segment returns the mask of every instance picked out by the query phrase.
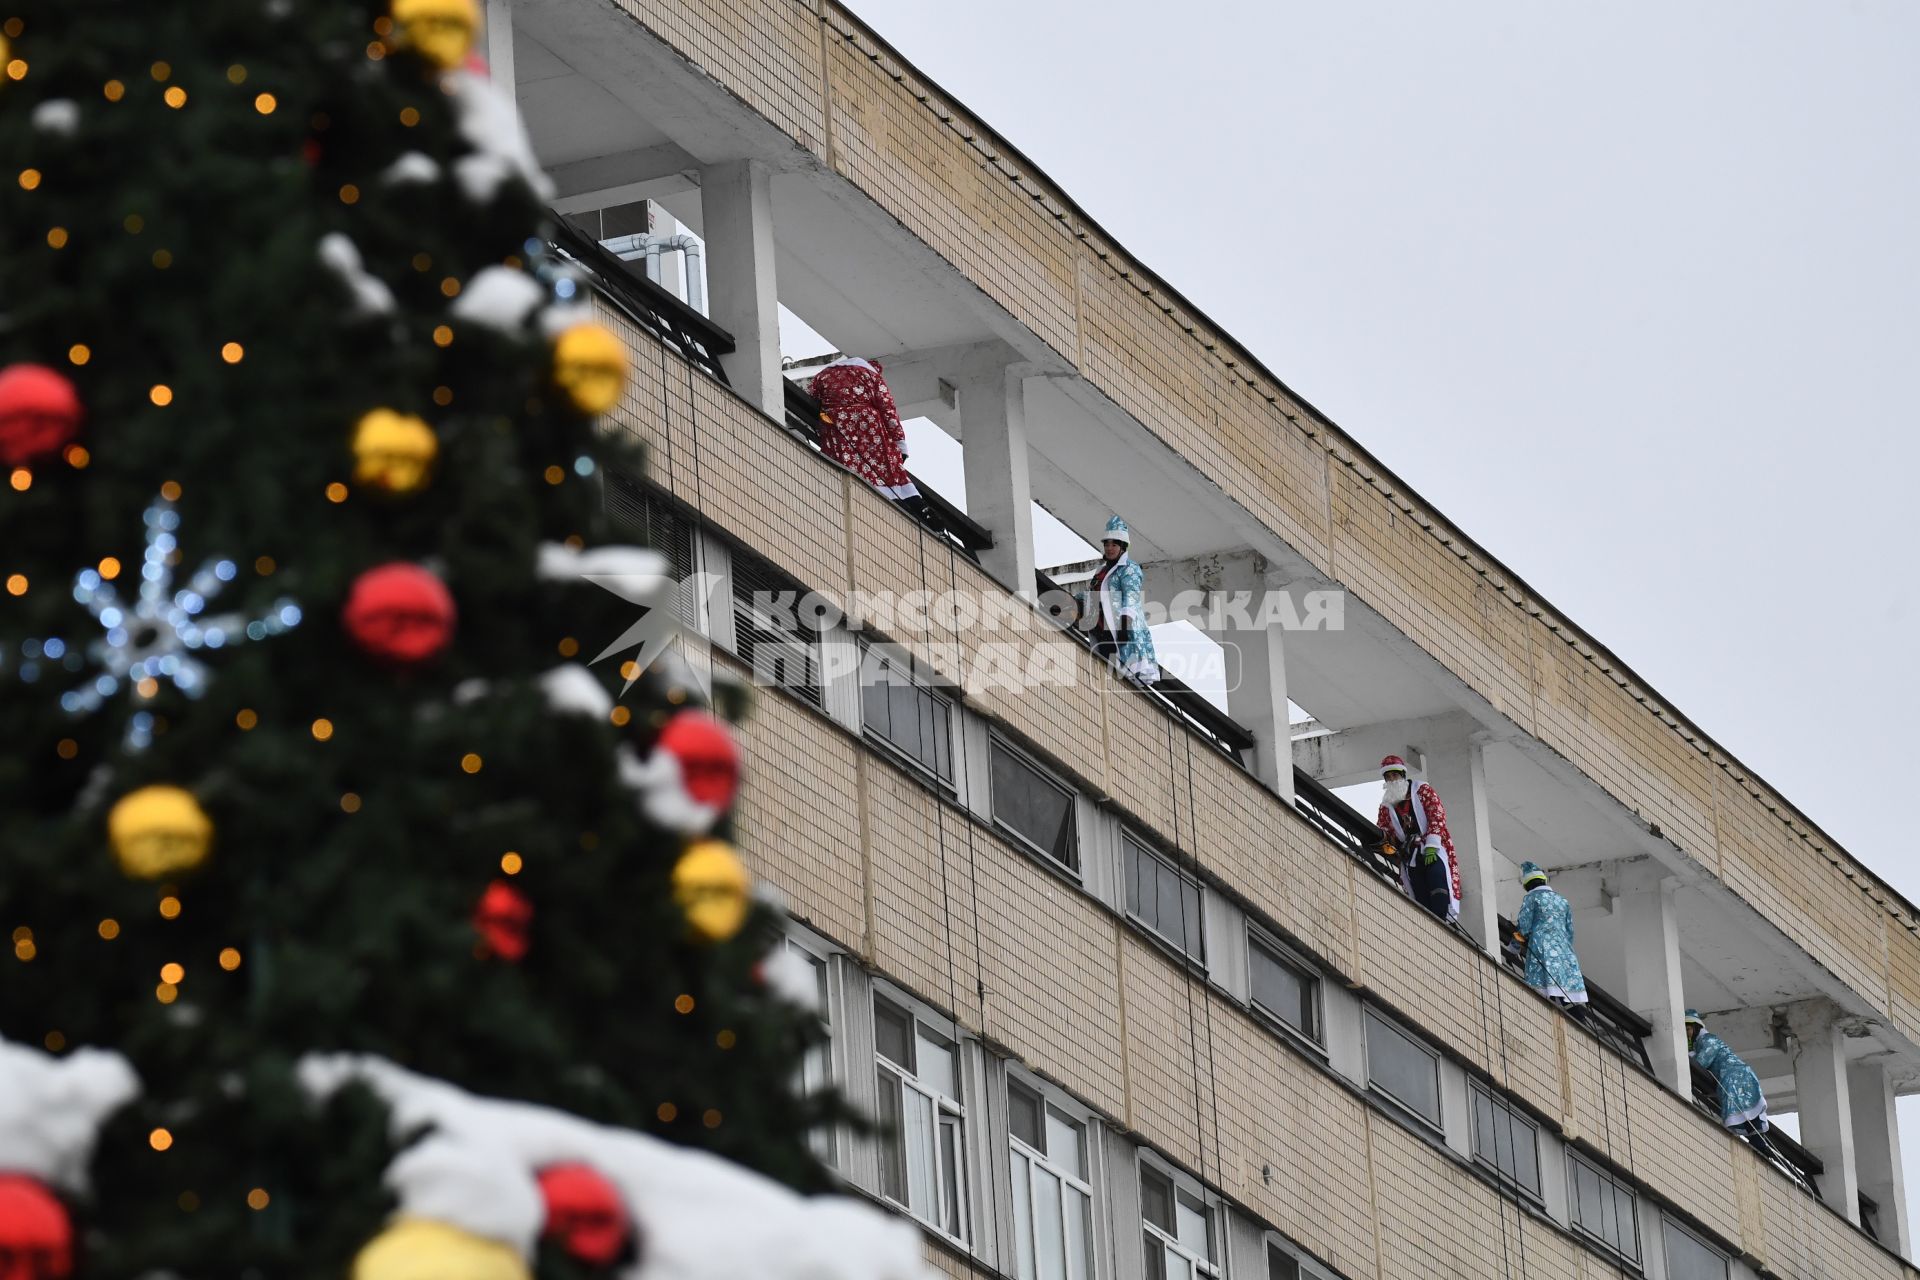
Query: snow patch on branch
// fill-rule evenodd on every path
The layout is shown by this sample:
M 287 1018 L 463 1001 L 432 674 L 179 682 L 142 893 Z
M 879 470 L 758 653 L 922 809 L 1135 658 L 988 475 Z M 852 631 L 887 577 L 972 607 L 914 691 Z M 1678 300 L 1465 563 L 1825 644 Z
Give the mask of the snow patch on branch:
M 381 175 L 382 181 L 391 184 L 419 183 L 423 184 L 435 182 L 441 176 L 441 168 L 437 162 L 422 152 L 410 151 L 399 156 Z
M 332 232 L 323 237 L 319 244 L 319 259 L 345 283 L 353 295 L 357 313 L 363 315 L 393 314 L 396 308 L 396 299 L 386 284 L 366 271 L 358 248 L 348 236 L 340 232 Z
M 552 669 L 538 678 L 548 704 L 554 711 L 566 714 L 582 714 L 598 719 L 606 719 L 613 710 L 614 701 L 599 680 L 585 667 L 575 662 Z
M 529 317 L 546 299 L 546 291 L 538 281 L 522 270 L 496 265 L 484 268 L 470 280 L 449 310 L 455 318 L 479 324 L 509 335 L 517 334 L 524 328 Z
M 501 183 L 516 175 L 525 181 L 540 200 L 551 200 L 555 189 L 537 161 L 513 99 L 501 92 L 489 78 L 466 69 L 450 72 L 446 80 L 462 135 L 476 150 L 454 163 L 455 176 L 468 198 L 479 205 L 492 201 Z
M 73 99 L 47 99 L 36 106 L 30 118 L 33 127 L 43 132 L 61 137 L 69 137 L 77 132 L 80 121 L 80 108 Z
M 628 1280 L 934 1280 L 922 1257 L 918 1232 L 905 1222 L 848 1197 L 807 1197 L 709 1153 L 682 1148 L 636 1132 L 603 1126 L 552 1109 L 476 1096 L 365 1054 L 314 1054 L 302 1059 L 297 1072 L 304 1089 L 321 1098 L 354 1081 L 365 1083 L 389 1105 L 391 1131 L 398 1136 L 426 1126 L 450 1146 L 420 1159 L 396 1177 L 405 1156 L 387 1174 L 404 1216 L 435 1217 L 428 1204 L 462 1215 L 455 1225 L 526 1251 L 523 1185 L 545 1166 L 575 1162 L 590 1165 L 616 1187 L 642 1231 L 645 1245 L 640 1262 L 621 1273 Z M 501 1207 L 513 1220 L 487 1218 L 469 1207 L 478 1201 Z
M 0 1040 L 0 1171 L 22 1173 L 75 1192 L 85 1192 L 88 1166 L 102 1121 L 141 1092 L 138 1078 L 126 1058 L 112 1051 L 84 1047 L 61 1058 L 28 1046 Z

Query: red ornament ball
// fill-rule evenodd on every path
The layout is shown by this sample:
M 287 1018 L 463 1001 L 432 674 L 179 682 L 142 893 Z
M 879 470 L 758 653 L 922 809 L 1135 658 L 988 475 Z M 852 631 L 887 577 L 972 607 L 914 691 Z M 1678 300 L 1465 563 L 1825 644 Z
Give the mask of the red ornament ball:
M 532 902 L 516 887 L 505 881 L 496 879 L 488 886 L 475 909 L 474 926 L 488 950 L 506 960 L 516 963 L 529 952 L 531 941 L 530 931 L 534 910 Z
M 543 1235 L 556 1239 L 571 1256 L 593 1266 L 607 1267 L 622 1257 L 635 1231 L 625 1203 L 612 1183 L 596 1170 L 584 1164 L 560 1164 L 541 1169 L 537 1178 L 547 1211 Z
M 15 1174 L 0 1175 L 0 1280 L 63 1280 L 73 1274 L 73 1227 L 63 1204 L 43 1185 L 31 1177 Z
M 417 565 L 397 561 L 365 571 L 353 583 L 343 610 L 343 624 L 354 643 L 371 656 L 400 665 L 418 664 L 441 654 L 450 642 L 457 618 L 452 594 L 435 574 Z
M 56 370 L 37 364 L 15 364 L 0 371 L 0 462 L 10 467 L 21 466 L 60 449 L 77 435 L 82 413 L 82 403 L 72 382 Z
M 689 709 L 676 714 L 662 730 L 655 749 L 669 753 L 678 762 L 683 789 L 695 803 L 722 811 L 731 807 L 738 789 L 741 771 L 741 758 L 731 732 L 723 722 L 703 711 Z

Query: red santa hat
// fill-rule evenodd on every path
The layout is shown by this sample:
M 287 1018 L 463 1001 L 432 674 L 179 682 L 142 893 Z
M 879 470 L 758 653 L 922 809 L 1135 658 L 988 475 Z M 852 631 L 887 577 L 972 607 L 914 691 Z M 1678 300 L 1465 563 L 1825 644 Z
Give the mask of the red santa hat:
M 1398 755 L 1388 755 L 1381 762 L 1380 768 L 1383 779 L 1390 772 L 1397 771 L 1410 776 L 1411 771 L 1403 758 Z

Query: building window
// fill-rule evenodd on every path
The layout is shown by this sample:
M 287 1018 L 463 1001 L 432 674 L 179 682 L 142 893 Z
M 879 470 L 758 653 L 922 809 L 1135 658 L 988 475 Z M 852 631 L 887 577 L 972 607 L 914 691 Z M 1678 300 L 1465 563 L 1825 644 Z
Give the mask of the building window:
M 1298 1260 L 1270 1243 L 1267 1248 L 1268 1280 L 1300 1280 L 1301 1274 Z
M 1728 1258 L 1670 1216 L 1663 1215 L 1664 1249 L 1668 1280 L 1728 1280 Z
M 1320 1043 L 1319 978 L 1311 969 L 1290 957 L 1285 951 L 1258 934 L 1249 931 L 1249 962 L 1251 1002 L 1257 1010 L 1283 1023 L 1316 1043 Z
M 1200 1277 L 1217 1277 L 1219 1272 L 1212 1214 L 1201 1194 L 1177 1183 L 1170 1175 L 1143 1163 L 1140 1168 L 1144 1252 L 1147 1280 L 1196 1280 Z
M 808 593 L 761 558 L 736 547 L 730 555 L 737 654 L 751 669 L 756 683 L 783 688 L 818 707 L 824 704 L 818 638 L 801 617 L 797 607 Z
M 1123 836 L 1127 911 L 1132 918 L 1194 960 L 1205 960 L 1201 905 L 1201 889 L 1198 881 L 1177 869 L 1169 859 L 1153 851 L 1129 835 Z
M 1018 1081 L 1008 1080 L 1008 1091 L 1014 1219 L 1019 1280 L 1090 1280 L 1092 1272 L 1091 1188 L 1085 1127 Z
M 1441 1117 L 1438 1055 L 1369 1008 L 1364 1011 L 1366 1053 L 1369 1086 L 1397 1102 L 1434 1127 L 1441 1127 Z
M 677 585 L 669 605 L 679 621 L 689 628 L 699 627 L 698 609 L 693 578 L 695 571 L 694 522 L 643 481 L 612 467 L 604 469 L 604 505 L 616 530 L 659 553 L 666 559 L 666 572 Z
M 1078 859 L 1074 794 L 996 738 L 990 744 L 990 781 L 992 814 L 995 824 L 1016 835 L 1025 843 L 1070 870 L 1078 871 Z
M 811 1007 L 818 1016 L 825 1035 L 820 1042 L 809 1047 L 801 1059 L 795 1082 L 796 1090 L 801 1097 L 816 1097 L 831 1086 L 831 1040 L 834 1031 L 828 994 L 828 962 L 790 939 L 785 943 L 786 963 L 795 973 L 805 975 L 811 985 L 812 995 Z M 808 1140 L 817 1157 L 828 1166 L 835 1164 L 834 1135 L 830 1126 L 819 1126 L 809 1132 Z
M 954 780 L 952 749 L 952 707 L 947 699 L 914 682 L 907 664 L 877 648 L 869 647 L 864 652 L 861 670 L 862 722 L 865 733 L 951 790 Z
M 923 1222 L 964 1243 L 966 1237 L 964 1121 L 955 1042 L 907 1010 L 877 995 L 874 1004 L 881 1157 L 881 1189 L 884 1195 Z
M 1635 1193 L 1600 1168 L 1576 1154 L 1569 1152 L 1569 1196 L 1571 1221 L 1575 1228 L 1619 1255 L 1625 1262 L 1638 1266 L 1639 1260 Z
M 1538 1163 L 1537 1126 L 1503 1100 L 1476 1085 L 1471 1091 L 1473 1110 L 1473 1149 L 1475 1160 L 1490 1168 L 1524 1192 L 1536 1198 L 1540 1196 L 1540 1173 Z

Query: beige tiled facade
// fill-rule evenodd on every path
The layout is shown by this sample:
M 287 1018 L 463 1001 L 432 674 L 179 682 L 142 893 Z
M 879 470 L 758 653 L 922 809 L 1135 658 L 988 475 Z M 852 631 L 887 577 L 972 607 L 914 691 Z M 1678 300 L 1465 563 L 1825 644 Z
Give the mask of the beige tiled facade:
M 1604 652 L 1289 392 L 1076 211 L 1066 197 L 900 59 L 851 13 L 828 0 L 618 0 L 623 8 L 864 192 L 1217 484 L 1224 493 L 1426 649 L 1499 710 L 1527 728 L 1704 865 L 1725 870 L 1727 883 L 1920 1040 L 1920 1010 L 1907 987 L 1889 990 L 1888 973 L 1920 970 L 1920 923 L 1895 894 L 1613 662 Z
M 1907 906 L 1648 691 L 1085 222 L 1069 202 L 830 0 L 617 0 L 617 4 L 892 215 L 1270 530 L 1725 882 L 1909 1034 L 1920 1038 L 1920 934 Z M 1515 1199 L 1082 890 L 813 708 L 769 692 L 743 733 L 749 771 L 737 826 L 755 873 L 781 887 L 796 918 L 928 1004 L 1349 1277 L 1617 1276 L 1618 1265 Z M 1793 1279 L 1917 1276 L 1719 1129 L 1348 859 L 1283 803 L 1063 637 L 971 626 L 899 634 L 918 662 L 955 684 L 963 704 L 1159 846 L 1180 851 L 1226 897 L 1321 966 L 1325 977 L 1396 1015 L 1569 1143 L 1597 1156 L 1762 1273 Z M 635 379 L 612 421 L 649 445 L 651 481 L 713 528 L 858 614 L 861 593 L 959 589 L 975 598 L 998 590 L 976 567 L 602 303 L 603 316 L 627 340 Z M 980 677 L 984 658 L 1006 643 L 1074 679 L 1016 692 Z M 929 1245 L 935 1265 L 955 1278 L 989 1273 L 951 1247 Z
M 766 691 L 742 733 L 748 771 L 738 819 L 740 845 L 757 874 L 780 887 L 795 918 L 1088 1106 L 1349 1277 L 1615 1275 L 1597 1255 L 1494 1188 L 1099 902 L 809 705 Z M 974 697 L 966 660 L 945 668 L 963 702 L 1153 841 L 1192 857 L 1213 885 L 1347 986 L 1403 1020 L 1563 1136 L 1600 1156 L 1735 1250 L 1784 1277 L 1909 1275 L 1904 1268 L 1689 1106 L 1563 1019 L 1496 963 L 1435 924 L 1314 831 L 1290 808 L 1061 636 L 996 632 L 996 642 L 1070 648 L 1075 682 L 1034 695 L 985 687 Z M 806 586 L 842 600 L 861 590 L 992 589 L 980 571 L 731 393 L 687 379 L 678 358 L 610 309 L 640 371 L 615 421 L 651 445 L 651 478 L 720 534 L 776 558 Z M 1438 1234 L 1405 1189 L 1441 1187 L 1457 1216 Z M 941 1268 L 960 1275 L 972 1266 L 946 1246 L 929 1247 Z M 961 636 L 962 655 L 984 637 Z

